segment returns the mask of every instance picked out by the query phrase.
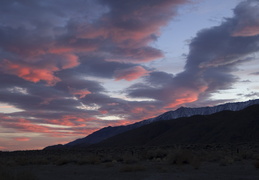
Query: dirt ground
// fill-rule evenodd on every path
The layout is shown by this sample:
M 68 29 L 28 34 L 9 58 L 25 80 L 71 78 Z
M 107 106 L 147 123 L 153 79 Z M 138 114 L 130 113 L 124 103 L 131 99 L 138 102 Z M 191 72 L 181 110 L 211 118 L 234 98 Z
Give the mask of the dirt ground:
M 160 147 L 142 147 L 120 148 L 69 149 L 65 150 L 37 151 L 0 152 L 0 180 L 104 180 L 196 180 L 259 180 L 259 145 L 255 144 L 249 144 L 245 143 L 240 145 L 230 144 L 188 145 Z
M 247 161 L 235 162 L 234 164 L 228 165 L 222 165 L 218 163 L 205 162 L 200 165 L 199 169 L 196 169 L 189 165 L 180 165 L 182 166 L 169 165 L 163 162 L 141 162 L 133 164 L 109 163 L 104 163 L 93 165 L 80 165 L 71 163 L 60 166 L 54 165 L 29 165 L 23 166 L 7 167 L 6 170 L 13 173 L 26 172 L 35 175 L 35 179 L 42 180 L 114 180 L 157 180 L 161 179 L 166 180 L 259 180 L 259 169 L 256 169 L 253 161 L 249 160 Z M 28 176 L 28 180 L 31 178 Z

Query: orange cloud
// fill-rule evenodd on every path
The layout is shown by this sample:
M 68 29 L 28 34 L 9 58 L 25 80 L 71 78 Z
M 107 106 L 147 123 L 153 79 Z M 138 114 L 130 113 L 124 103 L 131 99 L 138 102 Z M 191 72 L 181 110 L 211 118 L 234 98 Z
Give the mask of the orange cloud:
M 17 137 L 13 139 L 16 141 L 30 141 L 30 138 L 26 137 Z
M 78 65 L 79 65 L 78 59 L 76 55 L 70 54 L 65 54 L 60 57 L 61 58 L 60 63 L 57 63 L 49 64 L 45 67 L 41 67 L 34 64 L 33 65 L 28 63 L 16 63 L 9 61 L 11 60 L 4 59 L 0 65 L 0 69 L 7 74 L 15 75 L 28 81 L 30 81 L 36 83 L 40 81 L 45 81 L 49 85 L 53 85 L 60 81 L 60 79 L 54 75 L 55 72 L 60 70 L 62 69 L 66 69 L 74 67 Z
M 190 97 L 185 96 L 187 97 L 185 97 L 174 100 L 174 101 L 173 103 L 169 103 L 165 108 L 175 108 L 180 105 L 187 103 L 195 102 L 198 98 L 195 95 L 193 96 L 190 95 Z
M 58 119 L 48 119 L 46 122 L 50 124 L 61 125 L 65 126 L 78 127 L 82 127 L 87 126 L 83 123 L 90 120 L 89 119 L 81 117 L 82 116 L 84 115 L 73 116 L 75 115 L 64 115 L 62 116 Z
M 236 19 L 235 26 L 233 29 L 232 37 L 233 36 L 244 36 L 242 37 L 251 36 L 255 36 L 259 35 L 259 13 L 258 8 L 259 10 L 259 4 L 257 0 L 251 0 L 249 1 L 244 1 L 239 4 L 234 10 L 235 16 L 237 17 Z
M 131 81 L 139 78 L 148 74 L 150 72 L 146 70 L 142 67 L 140 66 L 136 66 L 134 67 L 129 68 L 125 69 L 117 70 L 115 72 L 115 79 L 116 81 L 124 79 L 124 80 Z
M 175 108 L 179 106 L 180 105 L 185 105 L 183 104 L 194 102 L 198 100 L 199 96 L 202 92 L 205 92 L 208 87 L 206 86 L 202 86 L 197 90 L 189 89 L 179 88 L 177 92 L 177 95 L 175 95 L 173 102 L 168 103 L 166 107 L 164 108 Z M 170 95 L 169 96 L 170 98 Z
M 22 118 L 17 119 L 10 117 L 2 115 L 0 116 L 3 121 L 2 124 L 3 127 L 8 128 L 12 128 L 18 130 L 16 131 L 31 132 L 44 133 L 48 133 L 52 131 L 48 128 L 47 127 L 36 124 L 31 123 L 30 121 Z
M 6 150 L 7 148 L 8 147 L 0 146 L 0 150 Z
M 100 110 L 98 111 L 102 114 L 107 114 L 109 112 L 106 110 Z
M 75 67 L 79 65 L 78 58 L 76 55 L 72 54 L 62 54 L 61 57 L 62 58 L 59 63 L 61 65 L 61 69 L 67 69 Z
M 243 28 L 235 31 L 234 32 L 233 34 L 232 32 L 232 36 L 237 36 L 235 37 L 240 36 L 254 36 L 259 35 L 259 25 L 255 26 L 253 26 L 241 27 Z
M 52 85 L 61 80 L 53 75 L 53 71 L 46 69 L 42 69 L 34 67 L 31 67 L 27 65 L 23 64 L 14 63 L 8 60 L 4 60 L 2 65 L 0 65 L 0 67 L 5 73 L 15 75 L 28 81 L 34 82 L 34 83 L 38 82 L 42 80 L 47 82 L 50 85 Z

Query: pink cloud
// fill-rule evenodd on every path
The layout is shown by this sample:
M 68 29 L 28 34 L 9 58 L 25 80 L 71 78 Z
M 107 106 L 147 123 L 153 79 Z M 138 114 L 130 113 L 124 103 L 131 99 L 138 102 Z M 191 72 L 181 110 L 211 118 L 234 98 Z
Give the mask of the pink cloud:
M 232 36 L 254 36 L 259 35 L 259 24 L 258 22 L 258 26 L 251 26 L 239 27 L 239 29 L 238 29 L 232 33 Z
M 23 141 L 21 142 L 26 141 L 30 141 L 30 138 L 26 137 L 17 137 L 13 139 L 16 141 Z
M 115 75 L 115 80 L 120 80 L 125 79 L 123 80 L 131 81 L 139 78 L 148 74 L 150 72 L 148 71 L 141 66 L 135 66 L 130 68 L 124 69 L 123 69 L 115 71 L 114 77 Z
M 85 123 L 88 119 L 81 117 L 84 115 L 76 115 L 78 116 L 72 115 L 64 115 L 59 118 L 57 119 L 50 119 L 46 120 L 46 123 L 51 124 L 53 124 L 67 126 L 79 127 L 83 127 L 85 126 L 84 121 Z
M 0 67 L 6 74 L 16 75 L 21 78 L 26 79 L 24 80 L 30 81 L 35 83 L 41 81 L 41 80 L 45 81 L 50 85 L 52 85 L 56 83 L 61 80 L 57 77 L 55 77 L 53 73 L 55 72 L 55 70 L 43 69 L 35 67 L 30 67 L 29 65 L 18 63 L 14 63 L 8 60 L 4 60 Z
M 62 54 L 60 58 L 61 58 L 59 62 L 61 66 L 60 69 L 67 69 L 75 67 L 79 65 L 80 64 L 78 60 L 78 57 L 76 55 L 72 54 Z
M 16 120 L 16 122 L 5 123 L 9 126 L 9 127 L 20 130 L 20 131 L 29 132 L 47 133 L 49 133 L 51 130 L 48 128 L 41 125 L 34 124 L 29 121 L 25 119 L 23 119 L 19 118 L 21 119 Z
M 259 10 L 259 5 L 258 1 L 250 0 L 252 1 L 246 1 L 242 2 L 235 8 L 234 12 L 237 17 L 236 21 L 237 21 L 233 31 L 232 36 L 254 36 L 259 35 L 259 13 L 258 8 Z
M 80 99 L 85 97 L 87 95 L 92 93 L 86 89 L 78 89 L 70 88 L 69 86 L 69 89 L 70 93 L 74 95 L 79 96 Z
M 76 66 L 79 65 L 78 59 L 76 55 L 70 54 L 65 54 L 58 57 L 60 58 L 59 62 L 55 62 L 54 60 L 47 64 L 46 65 L 44 64 L 41 66 L 34 63 L 20 62 L 13 62 L 9 60 L 5 59 L 4 59 L 0 65 L 0 69 L 7 74 L 15 75 L 28 81 L 30 81 L 36 83 L 40 81 L 44 81 L 49 85 L 53 85 L 60 81 L 60 79 L 53 74 L 59 70 L 71 68 Z
M 108 14 L 110 16 L 105 15 L 103 19 L 104 22 L 110 31 L 109 30 L 109 34 L 115 41 L 119 42 L 127 40 L 132 40 L 137 41 L 145 39 L 153 35 L 159 35 L 160 28 L 166 25 L 171 18 L 176 14 L 176 9 L 175 9 L 178 5 L 183 4 L 189 2 L 186 0 L 176 0 L 178 1 L 165 0 L 165 1 L 146 3 L 140 3 L 135 1 L 128 3 L 123 2 L 125 1 L 117 2 L 110 2 L 111 10 Z M 110 22 L 116 22 L 111 24 Z
M 174 109 L 182 105 L 194 102 L 198 100 L 200 95 L 208 89 L 208 87 L 203 85 L 200 85 L 194 89 L 190 88 L 179 87 L 172 92 L 171 92 L 172 94 L 170 96 L 170 91 L 166 93 L 168 98 L 167 105 L 164 107 L 167 108 Z
M 18 130 L 16 131 L 26 132 L 30 132 L 49 133 L 51 130 L 48 128 L 44 126 L 32 123 L 32 122 L 24 118 L 17 118 L 9 116 L 7 116 L 4 114 L 0 114 L 0 117 L 2 121 L 1 126 L 5 128 L 12 128 Z
M 0 146 L 0 150 L 7 150 L 9 148 L 2 146 Z

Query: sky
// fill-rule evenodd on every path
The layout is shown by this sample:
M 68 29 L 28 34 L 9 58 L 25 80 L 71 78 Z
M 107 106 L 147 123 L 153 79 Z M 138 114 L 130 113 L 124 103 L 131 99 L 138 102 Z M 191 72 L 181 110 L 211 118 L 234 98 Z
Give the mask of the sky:
M 63 144 L 85 136 L 103 127 L 129 124 L 156 116 L 170 110 L 174 110 L 182 106 L 193 107 L 211 106 L 229 102 L 245 101 L 259 98 L 259 0 L 152 0 L 146 1 L 130 0 L 1 0 L 0 5 L 0 150 L 17 150 L 40 149 L 53 144 Z

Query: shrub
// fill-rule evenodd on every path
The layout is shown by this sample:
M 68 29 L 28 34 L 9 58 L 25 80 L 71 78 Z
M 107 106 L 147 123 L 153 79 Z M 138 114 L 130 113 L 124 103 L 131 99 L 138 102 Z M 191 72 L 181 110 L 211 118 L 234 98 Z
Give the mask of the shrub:
M 89 155 L 87 156 L 82 158 L 77 161 L 77 164 L 81 165 L 88 164 L 99 164 L 101 162 L 99 156 L 95 155 Z
M 139 161 L 138 158 L 132 155 L 127 154 L 122 157 L 123 161 L 123 163 L 128 164 L 133 164 L 138 162 Z
M 183 165 L 184 164 L 190 164 L 193 158 L 193 154 L 189 151 L 185 150 L 181 150 L 183 151 L 173 152 L 168 156 L 168 160 L 169 164 Z
M 65 165 L 71 163 L 75 163 L 76 161 L 76 160 L 70 157 L 65 157 L 67 158 L 61 158 L 57 160 L 56 159 L 55 165 L 59 165 L 60 166 Z
M 186 150 L 179 150 L 181 151 L 172 152 L 168 155 L 167 159 L 169 164 L 174 165 L 174 164 L 180 166 L 187 164 L 188 164 L 194 167 L 192 168 L 198 169 L 200 168 L 201 162 L 200 158 L 191 152 L 192 151 Z
M 23 166 L 28 165 L 30 164 L 30 160 L 26 157 L 22 157 L 24 156 L 20 157 L 17 157 L 15 160 L 16 164 L 19 165 Z
M 165 158 L 168 154 L 167 150 L 166 150 L 159 148 L 158 149 L 154 149 L 147 151 L 146 155 L 145 155 L 146 157 L 145 158 L 150 160 L 157 159 L 161 159 Z

